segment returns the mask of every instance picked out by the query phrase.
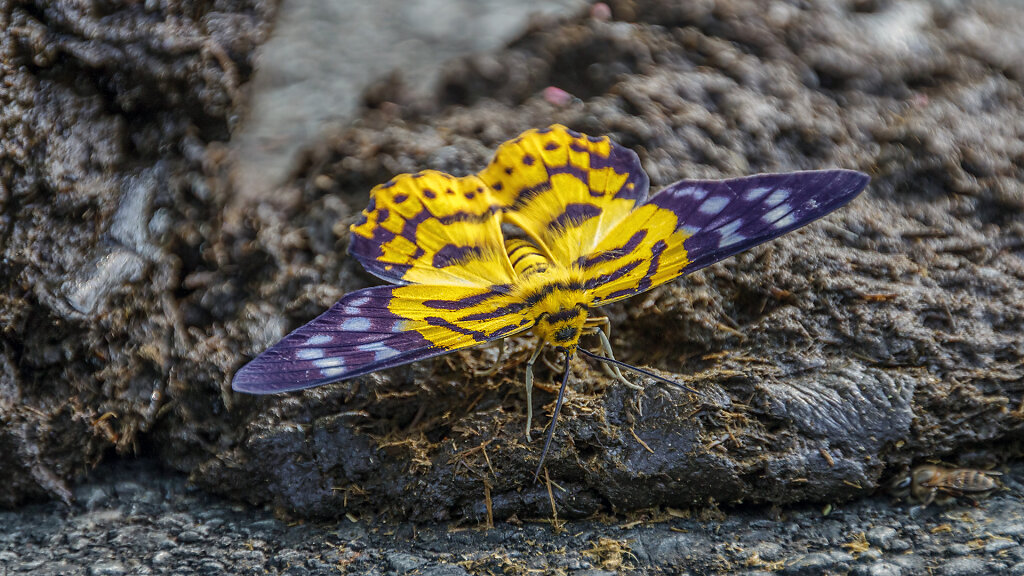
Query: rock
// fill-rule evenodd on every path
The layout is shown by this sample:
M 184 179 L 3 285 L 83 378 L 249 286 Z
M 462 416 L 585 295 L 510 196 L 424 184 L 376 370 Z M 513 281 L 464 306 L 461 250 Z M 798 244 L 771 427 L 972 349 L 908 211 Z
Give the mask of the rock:
M 89 566 L 88 570 L 89 576 L 121 576 L 127 573 L 127 569 L 122 563 L 115 561 L 101 561 Z
M 856 566 L 852 572 L 853 576 L 902 576 L 903 570 L 897 565 L 886 562 L 875 562 L 871 564 Z
M 898 534 L 896 530 L 890 527 L 878 527 L 870 529 L 866 534 L 867 541 L 874 546 L 884 549 L 889 549 L 896 538 Z
M 786 565 L 781 572 L 782 574 L 793 575 L 811 575 L 820 574 L 827 570 L 849 570 L 844 564 L 853 558 L 847 553 L 810 553 L 799 558 L 795 561 Z
M 947 549 L 947 553 L 951 556 L 965 556 L 971 553 L 971 549 L 966 544 L 960 543 L 955 543 L 950 545 Z
M 973 576 L 987 574 L 991 573 L 983 560 L 973 557 L 962 557 L 948 560 L 944 565 L 939 568 L 938 573 L 944 576 Z
M 767 562 L 774 562 L 782 558 L 786 552 L 783 546 L 775 542 L 762 542 L 747 551 L 752 554 L 757 554 L 758 557 Z
M 891 540 L 889 549 L 893 552 L 903 552 L 910 549 L 912 545 L 907 539 L 898 539 Z
M 870 192 L 821 222 L 611 308 L 616 354 L 639 365 L 655 358 L 667 375 L 700 385 L 698 396 L 649 382 L 643 397 L 578 362 L 548 465 L 561 518 L 656 507 L 682 509 L 713 502 L 775 504 L 850 500 L 880 487 L 888 470 L 1021 436 L 1024 424 L 1016 412 L 1022 329 L 1020 136 L 1024 131 L 1018 6 L 876 2 L 783 4 L 752 12 L 742 3 L 615 2 L 612 23 L 580 15 L 533 24 L 512 47 L 450 65 L 430 103 L 384 98 L 349 125 L 325 132 L 280 192 L 294 209 L 280 213 L 233 184 L 229 139 L 253 100 L 255 49 L 273 27 L 276 2 L 105 4 L 99 11 L 57 0 L 36 11 L 11 2 L 0 5 L 0 28 L 15 31 L 0 47 L 3 162 L 0 180 L 0 453 L 12 456 L 0 470 L 0 506 L 41 498 L 73 499 L 67 486 L 112 454 L 130 454 L 141 445 L 205 489 L 297 518 L 369 513 L 421 521 L 532 518 L 551 510 L 546 489 L 532 483 L 539 445 L 523 443 L 522 369 L 516 360 L 532 343 L 511 337 L 512 360 L 490 381 L 470 369 L 492 356 L 472 350 L 297 394 L 252 399 L 228 391 L 227 379 L 248 359 L 349 292 L 373 281 L 346 253 L 348 224 L 365 207 L 367 189 L 399 172 L 438 168 L 469 175 L 483 167 L 497 145 L 527 127 L 558 121 L 638 150 L 655 189 L 684 177 L 713 178 L 770 170 L 839 166 L 872 172 Z M 555 109 L 542 98 L 544 88 L 556 85 L 580 100 Z M 153 515 L 163 503 L 148 491 L 129 509 L 126 514 Z M 326 61 L 359 64 L 324 50 L 302 56 Z M 537 391 L 534 410 L 551 404 L 549 392 Z M 556 377 L 542 365 L 537 380 Z M 364 65 L 381 66 L 377 52 Z
M 868 576 L 901 576 L 903 572 L 899 566 L 885 562 L 876 562 L 869 567 Z
M 984 551 L 988 554 L 995 554 L 999 552 L 1013 548 L 1018 548 L 1018 544 L 1014 541 L 999 539 L 993 539 L 985 544 Z
M 462 566 L 455 564 L 444 564 L 426 568 L 421 571 L 423 576 L 467 576 L 468 572 Z M 582 575 L 588 574 L 588 572 L 576 572 Z
M 399 574 L 404 574 L 419 569 L 427 563 L 427 560 L 419 556 L 403 553 L 393 553 L 388 555 L 388 561 L 392 569 Z
M 1024 536 L 1024 523 L 1016 522 L 1018 523 L 1008 523 L 1004 524 L 1002 523 L 992 526 L 991 532 L 998 535 L 1014 537 L 1020 538 L 1020 537 Z
M 907 574 L 917 574 L 924 571 L 926 564 L 925 560 L 919 555 L 898 555 L 888 558 L 888 562 L 898 566 Z

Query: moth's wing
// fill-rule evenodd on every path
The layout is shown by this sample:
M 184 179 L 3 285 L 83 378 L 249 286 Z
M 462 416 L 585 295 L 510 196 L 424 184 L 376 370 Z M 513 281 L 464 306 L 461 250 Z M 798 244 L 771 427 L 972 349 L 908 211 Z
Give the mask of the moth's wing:
M 649 182 L 635 153 L 612 142 L 606 137 L 588 137 L 558 124 L 548 128 L 528 131 L 499 147 L 493 160 L 480 174 L 480 178 L 493 190 L 493 196 L 504 209 L 504 221 L 519 227 L 536 243 L 549 251 L 555 263 L 567 268 L 580 257 L 593 251 L 602 239 L 625 219 L 635 207 L 646 200 Z
M 484 183 L 476 176 L 458 178 L 436 171 L 425 171 L 415 174 L 403 174 L 371 190 L 369 204 L 358 221 L 351 228 L 350 254 L 359 260 L 370 273 L 390 282 L 483 287 L 510 284 L 514 275 L 504 248 L 500 222 L 501 207 L 494 199 Z
M 847 170 L 825 170 L 761 175 L 718 181 L 680 181 L 658 192 L 619 225 L 582 264 L 588 278 L 587 287 L 593 290 L 597 299 L 595 304 L 603 304 L 630 296 L 694 271 L 801 227 L 848 203 L 866 187 L 870 177 L 863 173 Z
M 533 323 L 520 312 L 526 307 L 501 293 L 479 288 L 411 285 L 407 286 L 379 286 L 350 293 L 317 318 L 297 329 L 242 368 L 234 376 L 232 387 L 236 391 L 259 394 L 292 391 L 334 382 L 405 364 L 504 337 L 529 328 Z

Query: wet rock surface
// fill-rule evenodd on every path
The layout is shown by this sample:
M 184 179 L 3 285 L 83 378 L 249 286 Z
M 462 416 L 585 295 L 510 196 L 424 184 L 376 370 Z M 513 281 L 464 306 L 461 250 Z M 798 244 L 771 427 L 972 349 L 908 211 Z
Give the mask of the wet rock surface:
M 832 507 L 826 516 L 822 508 L 801 505 L 778 509 L 745 506 L 722 511 L 662 509 L 577 521 L 525 518 L 519 523 L 498 523 L 492 529 L 473 522 L 413 525 L 367 515 L 328 522 L 288 523 L 268 513 L 188 487 L 184 476 L 163 469 L 154 461 L 102 464 L 88 481 L 75 487 L 76 505 L 38 504 L 0 513 L 0 571 L 43 575 L 74 574 L 230 573 L 235 574 L 416 574 L 433 575 L 559 573 L 595 575 L 626 573 L 785 575 L 849 574 L 859 576 L 930 574 L 1021 574 L 1024 570 L 1024 500 L 1020 496 L 1024 465 L 1017 463 L 1003 469 L 1008 488 L 975 507 L 962 505 L 914 510 L 904 503 L 876 496 Z
M 15 457 L 0 470 L 5 506 L 42 496 L 74 499 L 67 484 L 112 451 L 146 451 L 208 490 L 306 518 L 372 513 L 422 521 L 549 517 L 553 498 L 561 519 L 659 507 L 841 501 L 865 495 L 911 464 L 934 457 L 982 467 L 1019 452 L 1024 354 L 1024 127 L 1022 10 L 1008 5 L 964 3 L 691 4 L 652 1 L 610 3 L 613 20 L 581 16 L 539 25 L 502 51 L 452 64 L 433 112 L 407 110 L 384 97 L 349 127 L 325 139 L 281 193 L 293 198 L 289 212 L 253 204 L 230 232 L 221 223 L 233 195 L 223 148 L 272 9 L 262 4 L 240 4 L 167 15 L 137 6 L 113 13 L 4 5 L 4 61 L 16 62 L 3 93 L 5 107 L 0 269 L 0 447 Z M 699 398 L 649 383 L 643 395 L 609 382 L 599 370 L 577 361 L 547 471 L 555 490 L 531 479 L 541 447 L 525 442 L 521 367 L 531 343 L 513 339 L 510 359 L 494 378 L 472 376 L 495 359 L 491 349 L 458 354 L 295 395 L 267 398 L 237 397 L 228 390 L 230 375 L 248 359 L 371 278 L 346 257 L 347 227 L 365 205 L 368 189 L 397 173 L 431 168 L 464 174 L 482 169 L 496 145 L 525 129 L 556 121 L 637 149 L 656 189 L 677 179 L 839 166 L 867 171 L 874 177 L 868 193 L 825 221 L 609 309 L 617 355 L 701 389 Z M 800 560 L 781 552 L 793 574 L 860 569 L 860 559 L 839 545 L 809 549 Z M 694 547 L 679 533 L 642 554 L 664 565 Z M 883 555 L 863 573 L 913 573 L 912 559 Z M 388 570 L 427 570 L 435 556 L 388 557 Z M 171 22 L 200 22 L 205 35 L 182 45 Z M 537 392 L 533 412 L 546 415 L 554 395 Z M 563 87 L 578 101 L 544 98 L 548 85 Z M 896 549 L 910 538 L 898 529 L 896 538 L 872 536 Z M 994 561 L 966 555 L 960 571 Z M 111 559 L 107 573 L 130 567 Z

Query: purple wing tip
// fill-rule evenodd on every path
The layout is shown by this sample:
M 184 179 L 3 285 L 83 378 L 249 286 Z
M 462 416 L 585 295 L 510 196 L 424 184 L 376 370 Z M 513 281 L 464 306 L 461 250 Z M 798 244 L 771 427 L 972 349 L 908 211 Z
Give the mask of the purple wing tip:
M 867 174 L 851 170 L 821 170 L 773 174 L 761 174 L 728 180 L 686 180 L 674 183 L 655 194 L 649 202 L 672 211 L 679 217 L 679 225 L 693 234 L 684 245 L 691 259 L 685 271 L 690 272 L 792 231 L 828 214 L 848 203 L 865 189 L 869 181 Z
M 233 391 L 254 394 L 270 394 L 300 390 L 344 380 L 439 354 L 445 350 L 434 346 L 417 332 L 402 329 L 402 319 L 388 309 L 393 287 L 379 286 L 349 293 L 328 310 L 312 321 L 300 327 L 236 372 L 232 382 Z
M 263 356 L 259 356 L 244 366 L 235 373 L 231 385 L 233 392 L 261 395 L 292 391 L 310 387 L 301 383 L 289 383 L 278 381 L 273 381 L 266 378 L 268 369 L 263 364 Z

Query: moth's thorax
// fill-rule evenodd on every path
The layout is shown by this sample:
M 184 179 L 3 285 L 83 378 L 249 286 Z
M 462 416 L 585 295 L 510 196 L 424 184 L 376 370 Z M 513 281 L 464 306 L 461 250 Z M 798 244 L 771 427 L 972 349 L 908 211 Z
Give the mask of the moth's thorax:
M 572 350 L 577 346 L 582 330 L 587 319 L 592 297 L 585 287 L 585 281 L 578 271 L 553 265 L 521 279 L 522 283 L 516 295 L 528 304 L 527 314 L 534 319 L 533 333 L 545 342 L 554 346 Z
M 587 309 L 582 304 L 566 308 L 561 308 L 552 312 L 545 313 L 540 316 L 533 328 L 533 332 L 545 342 L 553 346 L 567 349 L 571 351 L 575 349 L 581 335 L 584 324 L 588 317 Z

